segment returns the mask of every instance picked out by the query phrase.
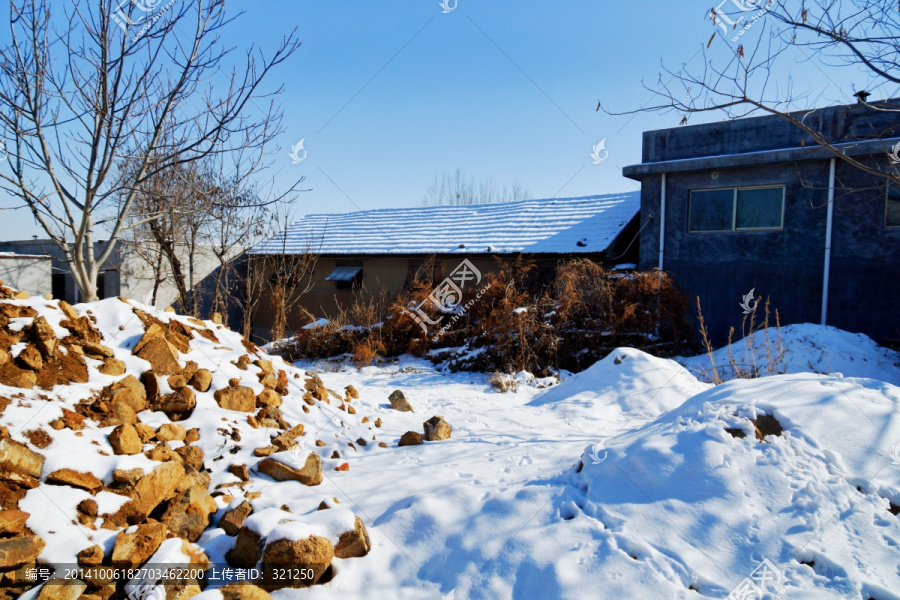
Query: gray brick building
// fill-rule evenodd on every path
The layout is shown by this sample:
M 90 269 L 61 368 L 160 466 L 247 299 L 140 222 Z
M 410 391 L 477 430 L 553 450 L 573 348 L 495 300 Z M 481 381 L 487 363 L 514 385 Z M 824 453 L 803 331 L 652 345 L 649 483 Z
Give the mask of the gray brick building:
M 739 330 L 743 313 L 738 303 L 752 289 L 778 309 L 782 323 L 825 323 L 848 331 L 864 333 L 879 341 L 897 343 L 900 334 L 900 189 L 883 177 L 866 172 L 865 167 L 899 168 L 900 100 L 890 100 L 870 108 L 861 104 L 831 107 L 794 115 L 839 148 L 840 152 L 860 163 L 857 167 L 824 148 L 797 125 L 778 115 L 644 132 L 642 163 L 624 168 L 624 175 L 641 182 L 641 225 L 640 269 L 660 267 L 671 274 L 693 302 L 699 296 L 707 325 L 716 343 L 723 341 L 731 325 Z

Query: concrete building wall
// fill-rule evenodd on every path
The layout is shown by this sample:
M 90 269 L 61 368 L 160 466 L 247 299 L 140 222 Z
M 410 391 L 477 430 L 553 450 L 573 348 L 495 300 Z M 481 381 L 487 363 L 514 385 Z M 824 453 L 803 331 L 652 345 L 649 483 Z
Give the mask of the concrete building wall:
M 42 296 L 51 293 L 51 270 L 52 260 L 48 257 L 28 256 L 9 254 L 0 254 L 0 280 L 7 286 L 18 290 L 27 292 L 33 296 Z
M 154 266 L 127 245 L 123 245 L 120 251 L 120 261 L 118 268 L 120 283 L 119 295 L 146 303 L 151 304 L 155 279 Z M 195 249 L 193 261 L 193 277 L 189 272 L 189 254 L 186 248 L 180 250 L 179 257 L 188 279 L 188 287 L 192 287 L 201 295 L 204 304 L 209 304 L 215 288 L 214 278 L 221 265 L 211 246 L 202 244 Z M 174 280 L 170 277 L 158 285 L 155 307 L 162 308 L 178 305 L 178 292 Z M 244 248 L 236 247 L 229 253 L 229 260 L 233 260 L 244 252 Z M 168 263 L 164 263 L 164 269 L 169 272 Z
M 81 301 L 80 294 L 62 251 L 48 239 L 38 239 L 36 240 L 24 240 L 4 241 L 0 242 L 0 252 L 10 252 L 22 254 L 47 255 L 51 257 L 51 273 L 47 282 L 48 291 L 56 299 L 61 299 L 73 304 Z M 98 295 L 102 298 L 111 297 L 119 295 L 119 277 L 117 271 L 117 253 L 113 253 L 112 257 L 102 268 L 98 283 Z M 95 253 L 99 254 L 105 247 L 105 242 L 95 242 Z
M 782 323 L 820 322 L 826 236 L 829 159 L 776 161 L 772 155 L 761 154 L 755 166 L 724 167 L 711 161 L 709 168 L 681 171 L 661 165 L 666 174 L 666 197 L 664 270 L 671 273 L 693 303 L 700 297 L 704 318 L 716 344 L 722 342 L 733 325 L 740 332 L 743 312 L 738 303 L 754 287 L 756 297 L 770 297 L 772 308 L 777 308 Z M 864 333 L 882 342 L 900 341 L 900 318 L 897 307 L 900 290 L 900 228 L 884 226 L 886 180 L 869 175 L 841 160 L 837 160 L 829 297 L 828 324 L 850 331 Z M 644 137 L 644 159 L 650 163 L 801 146 L 802 135 L 788 122 L 775 116 L 646 133 Z M 751 186 L 756 185 L 785 185 L 784 228 L 773 231 L 688 232 L 690 190 Z M 829 108 L 816 117 L 815 125 L 838 141 L 862 139 L 900 128 L 895 113 L 865 111 L 863 106 Z M 641 220 L 645 227 L 641 236 L 640 269 L 652 269 L 659 264 L 661 173 L 642 176 Z M 886 155 L 861 157 L 864 162 L 885 167 Z
M 643 132 L 642 162 L 647 163 L 711 156 L 720 156 L 797 147 L 815 148 L 817 144 L 813 138 L 785 119 L 777 116 L 757 117 Z M 894 110 L 872 110 L 863 105 L 847 105 L 822 108 L 808 116 L 803 113 L 794 113 L 797 117 L 834 142 L 850 142 L 860 140 L 889 138 L 900 134 L 900 126 L 896 111 L 900 106 L 900 100 L 890 100 L 883 103 Z

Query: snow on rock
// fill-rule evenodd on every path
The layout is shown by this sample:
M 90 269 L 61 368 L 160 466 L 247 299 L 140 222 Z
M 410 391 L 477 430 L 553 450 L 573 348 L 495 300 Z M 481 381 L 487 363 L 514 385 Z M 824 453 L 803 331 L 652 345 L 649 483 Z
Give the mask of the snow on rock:
M 171 536 L 148 561 L 227 567 L 226 556 L 236 540 L 215 526 L 228 507 L 246 501 L 254 512 L 273 512 L 292 525 L 284 539 L 312 530 L 332 544 L 353 547 L 337 553 L 345 563 L 368 553 L 370 546 L 364 523 L 348 508 L 319 509 L 322 502 L 336 494 L 317 485 L 332 478 L 353 479 L 356 470 L 338 474 L 334 469 L 380 451 L 375 415 L 351 396 L 334 393 L 320 380 L 261 350 L 220 325 L 157 310 L 137 302 L 116 298 L 76 306 L 39 299 L 19 299 L 13 290 L 0 286 L 0 510 L 26 512 L 25 526 L 0 533 L 0 587 L 5 588 L 22 563 L 9 551 L 35 539 L 38 566 L 74 567 L 81 552 L 98 545 L 108 565 L 119 532 L 160 522 Z M 315 454 L 316 461 L 305 461 L 319 471 L 303 481 L 274 481 L 257 468 L 270 455 L 288 463 Z M 216 393 L 237 389 L 243 400 L 240 412 L 220 407 Z M 119 456 L 109 439 L 126 431 L 133 449 Z M 20 576 L 11 583 L 15 597 L 36 585 Z M 196 581 L 174 590 L 186 598 L 201 591 Z M 105 594 L 97 582 L 87 581 L 87 594 Z M 208 582 L 213 589 L 229 581 Z

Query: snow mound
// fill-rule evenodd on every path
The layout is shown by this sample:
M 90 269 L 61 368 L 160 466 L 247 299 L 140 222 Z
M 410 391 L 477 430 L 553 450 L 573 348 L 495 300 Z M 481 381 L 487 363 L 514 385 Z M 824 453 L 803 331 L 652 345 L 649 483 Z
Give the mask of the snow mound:
M 633 348 L 618 348 L 586 370 L 574 375 L 530 402 L 531 407 L 554 404 L 573 418 L 588 418 L 592 419 L 630 415 L 645 420 L 654 418 L 681 405 L 686 399 L 709 388 L 710 384 L 701 383 L 683 367 L 670 360 L 658 358 Z
M 598 552 L 592 570 L 616 574 L 615 579 L 595 590 L 600 598 L 629 589 L 641 589 L 642 597 L 723 598 L 733 591 L 753 584 L 762 592 L 751 597 L 900 599 L 900 520 L 896 514 L 900 500 L 900 388 L 880 381 L 811 374 L 796 374 L 730 382 L 691 397 L 680 408 L 608 442 L 601 457 L 589 446 L 583 455 L 581 469 L 571 480 L 556 507 L 567 522 L 588 521 L 600 524 Z M 759 582 L 761 571 L 772 576 Z
M 840 373 L 848 377 L 863 377 L 880 380 L 900 386 L 900 353 L 877 345 L 872 339 L 862 334 L 847 332 L 833 327 L 810 324 L 797 324 L 781 327 L 779 349 L 779 332 L 776 327 L 760 331 L 713 352 L 712 356 L 721 379 L 725 381 L 739 377 L 731 363 L 731 358 L 740 371 L 748 371 L 757 366 L 760 376 L 789 373 Z M 713 371 L 710 357 L 706 354 L 693 357 L 679 357 L 674 359 L 703 381 L 712 381 Z

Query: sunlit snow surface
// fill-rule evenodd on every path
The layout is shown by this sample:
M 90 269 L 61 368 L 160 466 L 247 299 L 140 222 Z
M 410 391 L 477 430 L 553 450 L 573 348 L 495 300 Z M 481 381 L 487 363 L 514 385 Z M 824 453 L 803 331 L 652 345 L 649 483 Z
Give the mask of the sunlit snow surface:
M 275 599 L 468 598 L 726 598 L 766 559 L 779 577 L 764 582 L 766 597 L 900 600 L 900 519 L 889 511 L 891 501 L 900 506 L 900 375 L 897 355 L 842 331 L 806 325 L 781 331 L 792 353 L 787 374 L 713 386 L 694 377 L 705 358 L 668 360 L 621 348 L 586 371 L 545 390 L 523 384 L 505 395 L 491 388 L 488 374 L 438 373 L 429 363 L 405 358 L 388 366 L 322 371 L 321 378 L 334 391 L 352 383 L 359 391 L 355 416 L 318 403 L 308 415 L 302 412 L 296 388 L 283 414 L 328 445 L 313 449 L 326 458 L 339 449 L 341 460 L 323 459 L 324 483 L 312 489 L 293 482 L 275 484 L 260 474 L 250 489 L 263 491 L 253 503 L 256 513 L 288 504 L 301 522 L 325 497 L 334 497 L 366 523 L 374 546 L 367 557 L 335 561 L 335 579 L 312 589 L 274 591 Z M 71 510 L 88 492 L 42 486 L 21 503 L 32 515 L 27 524 L 48 542 L 41 560 L 73 563 L 74 553 L 96 542 L 109 549 L 114 532 L 71 524 Z M 210 394 L 198 394 L 198 408 L 184 425 L 204 431 L 200 444 L 212 469 L 212 486 L 235 479 L 224 471 L 229 463 L 255 463 L 251 449 L 267 444 L 269 432 L 249 428 L 244 415 L 220 410 Z M 62 467 L 88 469 L 107 480 L 113 468 L 152 467 L 148 458 L 112 456 L 103 431 L 88 427 L 81 438 L 66 430 L 54 432 L 43 474 Z M 62 410 L 116 379 L 93 373 L 90 383 L 53 390 L 58 403 L 11 404 L 1 417 L 15 439 L 25 441 L 20 432 L 56 419 Z M 127 305 L 113 298 L 91 306 L 107 344 L 127 363 L 142 327 Z M 219 344 L 201 338 L 184 359 L 215 368 L 213 390 L 237 375 L 229 362 L 244 353 L 237 335 L 217 329 Z M 450 440 L 396 448 L 400 435 L 441 414 L 454 429 Z M 220 562 L 235 540 L 212 528 L 199 540 L 212 561 Z M 785 432 L 758 442 L 750 420 L 761 414 L 773 414 Z M 416 412 L 391 411 L 387 398 L 394 389 L 403 390 Z M 348 447 L 347 442 L 374 435 L 391 446 Z M 99 494 L 101 512 L 115 510 L 120 496 Z M 220 426 L 241 431 L 239 445 L 214 433 Z M 166 421 L 164 414 L 144 412 L 141 420 L 156 427 Z M 289 525 L 283 535 L 296 536 L 305 526 Z M 309 527 L 342 528 L 338 521 Z M 334 471 L 341 462 L 350 463 L 349 472 Z M 210 589 L 197 599 L 222 597 Z M 384 427 L 373 428 L 371 422 L 380 416 Z M 320 366 L 303 362 L 299 372 Z M 6 397 L 20 391 L 0 387 Z

